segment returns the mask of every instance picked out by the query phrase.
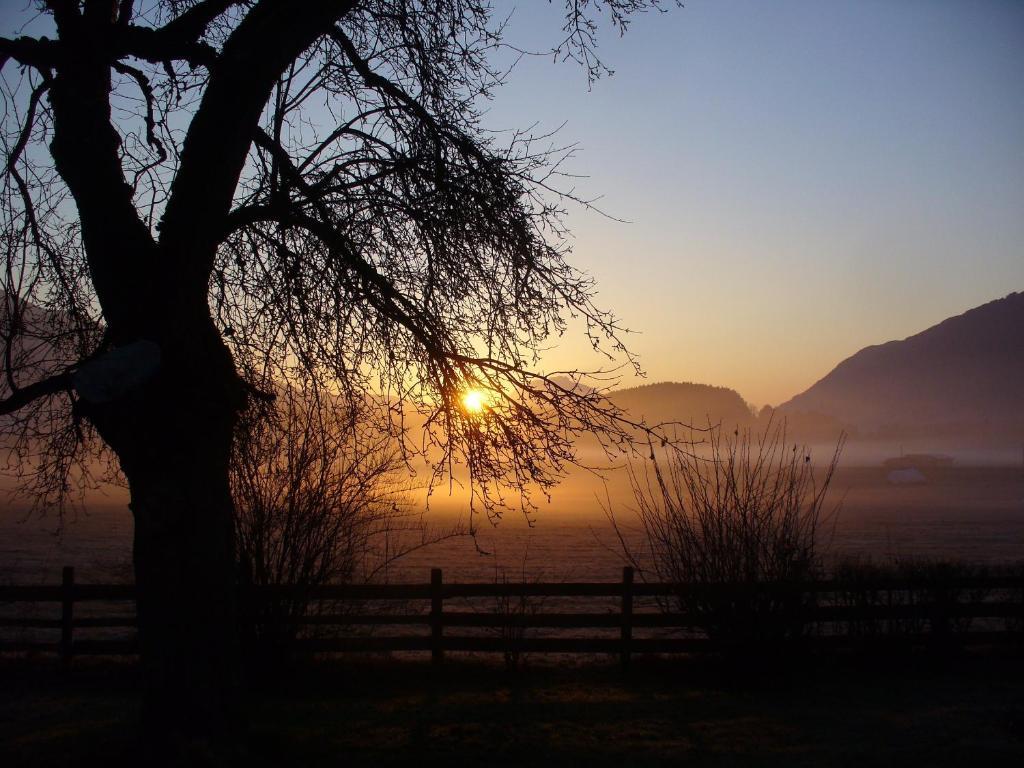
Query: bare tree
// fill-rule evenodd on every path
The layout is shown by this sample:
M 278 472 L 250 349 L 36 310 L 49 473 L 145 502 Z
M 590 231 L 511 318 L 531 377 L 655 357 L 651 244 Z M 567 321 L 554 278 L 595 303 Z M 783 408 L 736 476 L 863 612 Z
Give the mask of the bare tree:
M 283 374 L 324 382 L 353 397 L 373 389 L 387 405 L 380 421 L 401 436 L 401 418 L 411 404 L 423 411 L 439 474 L 467 463 L 478 499 L 492 505 L 532 483 L 546 489 L 573 458 L 572 437 L 581 430 L 596 430 L 610 448 L 632 434 L 600 393 L 532 372 L 540 342 L 565 329 L 568 315 L 581 317 L 596 348 L 624 354 L 617 320 L 594 305 L 591 280 L 568 264 L 558 189 L 562 152 L 528 133 L 489 134 L 480 123 L 481 108 L 503 77 L 490 61 L 502 43 L 502 25 L 485 0 L 327 0 L 299 5 L 285 0 L 47 0 L 33 3 L 21 37 L 0 39 L 3 86 L 3 185 L 0 196 L 7 357 L 23 355 L 28 307 L 38 307 L 56 321 L 45 363 L 28 370 L 6 363 L 0 415 L 16 414 L 12 429 L 23 441 L 46 439 L 63 452 L 104 444 L 131 487 L 140 639 L 148 675 L 150 722 L 199 731 L 223 723 L 237 678 L 230 457 L 238 416 Z M 633 13 L 657 7 L 657 0 L 567 0 L 563 38 L 552 53 L 581 62 L 592 78 L 605 71 L 594 50 L 601 17 L 622 31 Z M 486 419 L 471 417 L 458 406 L 462 391 L 474 385 L 496 393 Z M 41 480 L 59 499 L 68 480 L 63 461 Z

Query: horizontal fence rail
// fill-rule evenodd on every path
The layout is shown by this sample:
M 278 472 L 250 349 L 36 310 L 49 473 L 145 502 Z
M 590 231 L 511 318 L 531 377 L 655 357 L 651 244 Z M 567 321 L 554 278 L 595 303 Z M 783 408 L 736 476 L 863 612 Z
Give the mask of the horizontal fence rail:
M 756 584 L 678 584 L 634 582 L 634 570 L 626 567 L 619 582 L 524 583 L 444 583 L 441 569 L 432 569 L 429 584 L 322 585 L 313 587 L 253 586 L 239 589 L 242 612 L 251 622 L 293 626 L 292 650 L 305 653 L 390 652 L 430 652 L 434 663 L 441 663 L 446 652 L 545 653 L 598 653 L 617 655 L 624 666 L 635 653 L 693 653 L 725 650 L 742 635 L 762 643 L 783 626 L 787 642 L 796 640 L 809 646 L 834 647 L 892 642 L 977 644 L 1024 642 L 1024 576 L 957 577 L 952 579 L 894 578 Z M 0 606 L 59 604 L 59 611 L 48 617 L 21 614 L 0 616 L 0 652 L 56 652 L 66 664 L 76 655 L 136 654 L 139 648 L 134 634 L 114 638 L 76 637 L 75 630 L 123 632 L 137 627 L 133 609 L 136 593 L 134 585 L 76 584 L 72 567 L 66 566 L 59 585 L 0 585 Z M 604 612 L 546 609 L 544 599 L 606 600 Z M 306 604 L 311 610 L 284 616 L 260 612 L 264 607 L 284 602 Z M 76 605 L 122 607 L 115 615 L 76 615 Z M 561 632 L 579 629 L 605 631 L 606 635 L 532 636 L 527 631 L 542 630 Z M 426 632 L 393 636 L 371 634 L 382 628 L 424 627 Z M 11 630 L 58 633 L 56 638 L 8 639 Z M 369 610 L 371 605 L 406 604 L 402 613 Z M 463 604 L 491 600 L 483 610 L 466 610 Z M 463 631 L 484 630 L 492 634 L 445 634 L 447 628 Z M 370 634 L 345 634 L 353 628 L 370 628 Z M 664 634 L 637 637 L 637 630 Z M 330 636 L 319 632 L 329 627 L 337 631 Z M 409 611 L 408 604 L 419 604 L 421 610 Z

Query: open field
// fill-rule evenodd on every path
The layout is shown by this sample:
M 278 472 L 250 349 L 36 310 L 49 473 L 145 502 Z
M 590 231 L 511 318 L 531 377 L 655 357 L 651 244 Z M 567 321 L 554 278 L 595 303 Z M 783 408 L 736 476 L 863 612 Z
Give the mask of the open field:
M 881 467 L 842 467 L 833 483 L 834 501 L 842 503 L 838 515 L 823 529 L 822 542 L 827 556 L 866 555 L 882 558 L 903 556 L 958 559 L 994 563 L 1024 561 L 1024 471 L 1018 466 L 964 466 L 929 471 L 927 485 L 892 486 Z M 419 581 L 427 578 L 430 567 L 442 567 L 450 580 L 489 581 L 503 568 L 511 579 L 523 576 L 546 580 L 615 580 L 623 564 L 614 535 L 598 501 L 610 499 L 621 521 L 629 527 L 632 499 L 624 473 L 609 474 L 608 497 L 600 480 L 581 472 L 570 476 L 537 511 L 532 528 L 518 512 L 509 512 L 495 528 L 485 520 L 479 522 L 478 548 L 468 537 L 421 550 L 396 564 L 387 576 L 393 581 Z M 131 582 L 131 517 L 124 501 L 98 496 L 85 513 L 68 515 L 59 537 L 57 516 L 27 519 L 14 507 L 0 513 L 0 580 L 4 583 L 50 583 L 59 578 L 61 565 L 74 565 L 82 582 Z M 425 519 L 443 528 L 459 518 L 462 501 L 437 495 Z
M 602 661 L 570 667 L 533 666 L 515 676 L 471 658 L 434 672 L 427 664 L 376 660 L 340 663 L 318 662 L 292 672 L 287 687 L 270 687 L 248 697 L 253 723 L 238 764 L 249 766 L 528 765 L 647 766 L 663 765 L 732 766 L 1019 765 L 1024 756 L 1024 660 L 990 651 L 952 659 L 911 654 L 883 661 L 873 658 L 808 659 L 748 675 L 717 661 L 641 659 L 627 674 Z M 135 757 L 134 726 L 139 714 L 134 665 L 100 662 L 80 664 L 64 676 L 49 662 L 5 659 L 0 664 L 0 764 L 10 767 L 111 766 L 129 763 Z

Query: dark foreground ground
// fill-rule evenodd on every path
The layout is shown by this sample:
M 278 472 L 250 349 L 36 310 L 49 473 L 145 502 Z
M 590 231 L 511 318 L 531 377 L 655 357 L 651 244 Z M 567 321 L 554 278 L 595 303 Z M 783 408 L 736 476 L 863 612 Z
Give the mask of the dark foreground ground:
M 719 660 L 638 660 L 627 673 L 601 660 L 557 666 L 547 659 L 513 676 L 491 662 L 454 659 L 438 672 L 421 662 L 371 660 L 318 663 L 291 673 L 287 686 L 250 695 L 253 726 L 241 764 L 249 766 L 375 766 L 478 765 L 635 766 L 658 765 L 715 766 L 953 766 L 1024 765 L 1024 656 L 1017 652 L 978 652 L 953 658 L 916 654 L 884 659 L 836 658 L 768 665 L 769 671 L 750 676 Z M 0 767 L 139 765 L 133 733 L 139 710 L 134 665 L 77 661 L 69 674 L 61 674 L 52 660 L 0 660 Z

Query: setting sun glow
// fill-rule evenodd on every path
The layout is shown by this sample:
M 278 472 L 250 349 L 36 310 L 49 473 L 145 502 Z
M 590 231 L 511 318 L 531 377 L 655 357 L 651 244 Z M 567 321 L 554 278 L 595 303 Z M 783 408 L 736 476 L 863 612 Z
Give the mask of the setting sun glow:
M 480 390 L 474 389 L 470 389 L 463 395 L 462 402 L 463 407 L 468 414 L 479 414 L 483 412 L 486 406 L 486 395 Z

